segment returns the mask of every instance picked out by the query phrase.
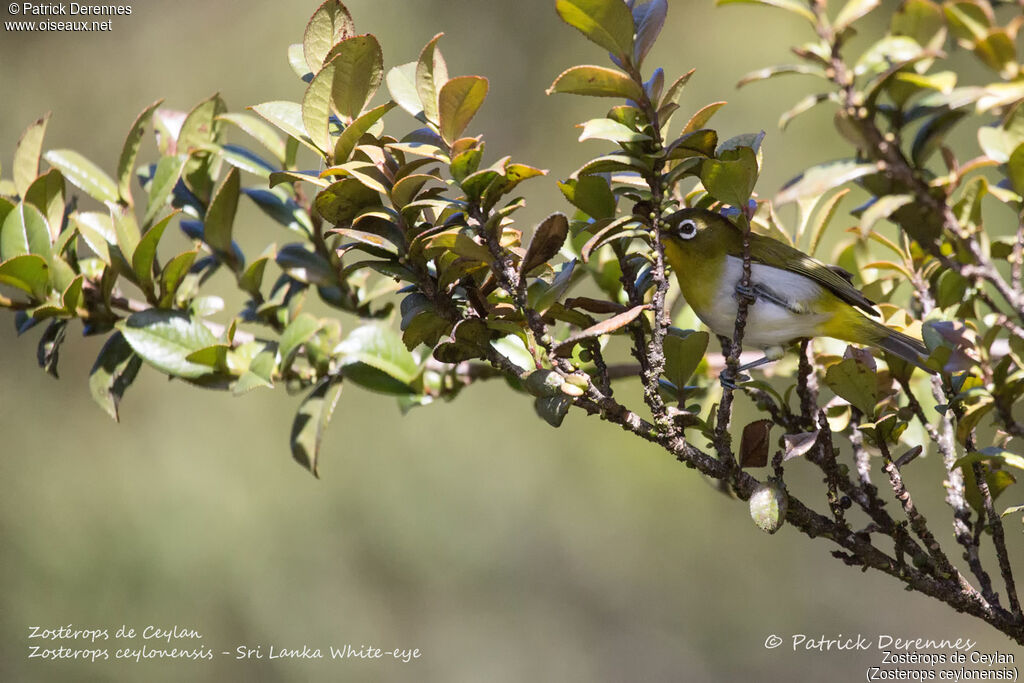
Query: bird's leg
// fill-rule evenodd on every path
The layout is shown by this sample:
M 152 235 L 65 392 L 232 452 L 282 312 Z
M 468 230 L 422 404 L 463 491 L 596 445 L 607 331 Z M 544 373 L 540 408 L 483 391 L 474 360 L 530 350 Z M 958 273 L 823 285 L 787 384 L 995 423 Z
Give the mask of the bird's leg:
M 785 353 L 783 346 L 773 346 L 765 349 L 765 355 L 758 359 L 741 365 L 736 368 L 735 375 L 726 368 L 720 373 L 720 382 L 722 386 L 737 390 L 737 382 L 745 382 L 750 380 L 750 377 L 741 373 L 749 370 L 779 360 Z

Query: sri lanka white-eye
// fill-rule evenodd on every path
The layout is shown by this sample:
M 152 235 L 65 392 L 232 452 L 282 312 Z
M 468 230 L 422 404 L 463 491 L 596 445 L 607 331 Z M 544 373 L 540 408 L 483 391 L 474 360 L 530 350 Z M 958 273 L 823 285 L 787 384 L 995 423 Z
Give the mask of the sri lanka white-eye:
M 931 373 L 922 363 L 929 352 L 921 341 L 874 321 L 859 311 L 879 316 L 872 302 L 851 284 L 851 275 L 840 267 L 827 265 L 782 242 L 757 234 L 750 234 L 751 275 L 749 291 L 740 289 L 743 266 L 743 232 L 725 217 L 704 209 L 688 208 L 664 218 L 663 243 L 666 260 L 675 274 L 685 299 L 697 315 L 715 334 L 731 338 L 734 330 L 740 294 L 749 298 L 743 344 L 765 350 L 766 357 L 740 367 L 741 371 L 781 358 L 783 346 L 798 339 L 825 336 L 856 344 L 877 347 Z

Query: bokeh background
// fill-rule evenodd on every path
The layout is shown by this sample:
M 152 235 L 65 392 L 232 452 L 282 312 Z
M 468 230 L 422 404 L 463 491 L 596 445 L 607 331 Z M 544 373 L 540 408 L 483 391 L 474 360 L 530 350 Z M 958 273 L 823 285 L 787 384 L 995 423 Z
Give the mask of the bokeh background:
M 997 632 L 874 573 L 862 574 L 828 557 L 829 546 L 785 529 L 773 537 L 756 530 L 742 505 L 731 501 L 664 454 L 609 426 L 573 413 L 557 431 L 535 418 L 530 401 L 495 384 L 472 387 L 455 402 L 401 414 L 392 399 L 354 390 L 344 392 L 323 450 L 320 482 L 290 460 L 286 441 L 297 399 L 278 389 L 235 398 L 169 381 L 146 368 L 124 398 L 121 424 L 110 421 L 90 400 L 85 380 L 101 341 L 71 337 L 61 353 L 60 382 L 35 367 L 36 329 L 18 340 L 9 315 L 0 326 L 0 677 L 4 681 L 221 680 L 499 681 L 860 680 L 879 652 L 792 652 L 790 635 L 973 638 L 983 650 L 1021 651 Z M 6 167 L 21 129 L 52 109 L 46 148 L 72 147 L 110 169 L 136 112 L 159 97 L 181 110 L 220 90 L 232 109 L 274 99 L 300 99 L 302 88 L 284 58 L 287 45 L 300 39 L 314 2 L 247 0 L 134 1 L 132 16 L 114 18 L 111 34 L 0 33 L 0 157 Z M 349 0 L 358 29 L 380 37 L 388 67 L 412 60 L 432 34 L 446 31 L 442 46 L 453 74 L 479 73 L 490 77 L 490 96 L 470 129 L 485 135 L 490 159 L 507 154 L 552 172 L 528 189 L 528 221 L 566 207 L 553 183 L 602 150 L 599 142 L 576 143 L 575 123 L 605 113 L 606 101 L 543 94 L 567 65 L 604 60 L 601 52 L 559 21 L 549 0 Z M 670 79 L 696 65 L 698 71 L 683 97 L 684 113 L 719 99 L 730 103 L 714 120 L 723 135 L 768 130 L 761 193 L 770 194 L 806 165 L 845 155 L 824 108 L 804 116 L 780 134 L 776 117 L 811 87 L 800 76 L 734 90 L 743 72 L 786 59 L 787 46 L 811 38 L 801 20 L 775 10 L 672 0 L 668 24 L 648 63 L 665 65 Z M 27 659 L 29 626 L 120 627 L 194 627 L 211 649 L 345 645 L 421 650 L 414 662 L 249 660 L 219 656 L 212 662 L 43 662 Z M 250 247 L 285 238 L 245 204 L 236 231 Z M 933 457 L 921 468 L 921 486 L 938 489 L 940 463 Z M 933 519 L 945 514 L 940 501 L 919 501 Z M 762 646 L 769 633 L 788 639 L 777 651 Z M 1019 557 L 1022 535 L 1012 527 L 1008 540 Z M 398 111 L 387 118 L 396 131 L 409 124 Z

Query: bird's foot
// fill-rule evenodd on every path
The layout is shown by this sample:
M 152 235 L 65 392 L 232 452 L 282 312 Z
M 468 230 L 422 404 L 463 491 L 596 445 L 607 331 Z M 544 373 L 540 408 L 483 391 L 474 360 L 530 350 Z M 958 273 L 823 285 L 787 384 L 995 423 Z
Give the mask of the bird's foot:
M 734 291 L 737 299 L 745 299 L 751 302 L 756 301 L 758 294 L 757 288 L 753 286 L 745 286 L 741 283 L 737 283 Z
M 750 381 L 751 377 L 748 375 L 738 372 L 734 374 L 727 369 L 723 369 L 720 374 L 719 379 L 720 383 L 723 388 L 728 388 L 734 391 L 741 390 L 739 384 Z

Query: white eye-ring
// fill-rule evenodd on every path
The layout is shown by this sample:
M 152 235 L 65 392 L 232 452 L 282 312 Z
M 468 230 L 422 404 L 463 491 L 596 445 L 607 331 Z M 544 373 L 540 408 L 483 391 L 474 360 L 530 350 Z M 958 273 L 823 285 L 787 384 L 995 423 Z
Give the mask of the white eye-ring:
M 685 219 L 678 226 L 678 232 L 681 238 L 689 240 L 696 236 L 698 229 L 697 224 L 692 219 Z

